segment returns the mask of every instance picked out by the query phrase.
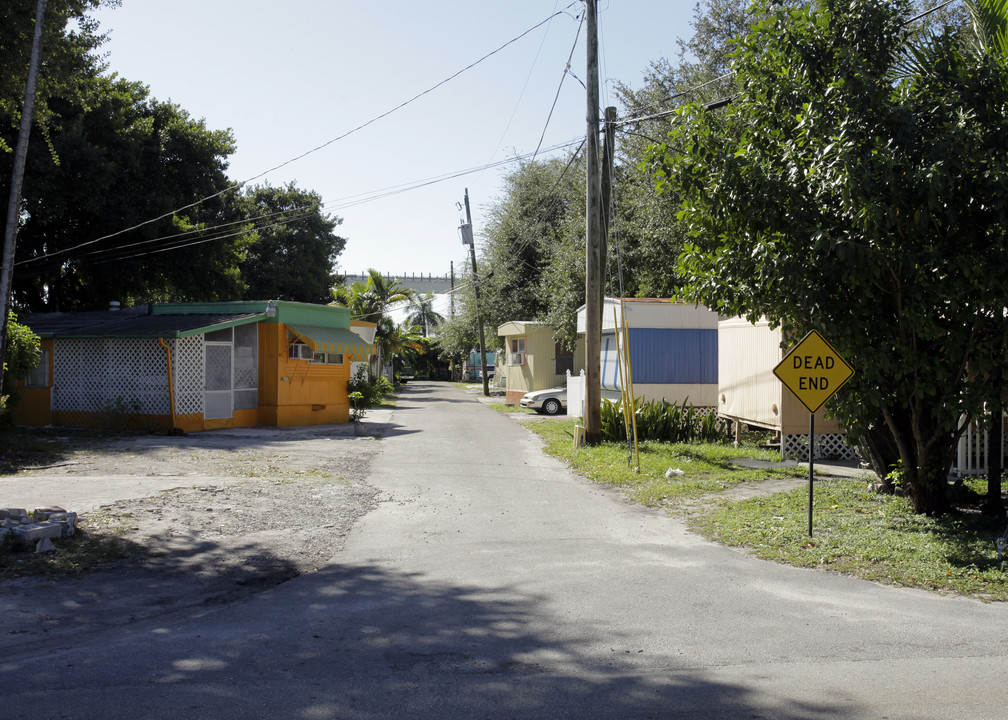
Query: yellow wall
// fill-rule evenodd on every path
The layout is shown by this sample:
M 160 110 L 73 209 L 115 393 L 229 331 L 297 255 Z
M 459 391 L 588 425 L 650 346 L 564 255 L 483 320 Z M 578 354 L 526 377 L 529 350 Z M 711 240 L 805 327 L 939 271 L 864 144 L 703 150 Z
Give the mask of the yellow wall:
M 260 326 L 259 387 L 259 420 L 261 424 L 283 426 L 340 423 L 349 422 L 349 402 L 347 384 L 350 378 L 350 359 L 346 355 L 344 365 L 314 364 L 304 360 L 291 360 L 288 356 L 288 344 L 285 325 L 264 325 Z
M 48 351 L 48 377 L 47 386 L 43 388 L 35 387 L 26 387 L 24 378 L 17 380 L 17 390 L 19 399 L 14 409 L 14 415 L 16 423 L 24 425 L 37 426 L 45 426 L 53 423 L 51 408 L 51 395 L 53 372 L 53 342 L 50 338 L 40 342 L 40 348 Z

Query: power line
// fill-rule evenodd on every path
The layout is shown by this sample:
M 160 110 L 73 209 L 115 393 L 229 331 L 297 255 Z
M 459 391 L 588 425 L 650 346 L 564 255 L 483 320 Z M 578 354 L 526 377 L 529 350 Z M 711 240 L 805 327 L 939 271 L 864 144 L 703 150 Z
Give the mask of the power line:
M 558 85 L 556 93 L 535 152 L 533 155 L 533 161 L 541 146 L 561 92 L 564 78 L 570 73 L 571 67 L 571 61 L 579 39 L 584 20 L 584 13 L 582 13 L 578 28 L 565 68 Z
M 545 19 L 446 78 L 409 99 L 357 126 L 352 129 L 255 176 L 228 186 L 219 191 L 160 215 L 115 232 L 48 254 L 46 258 L 63 254 L 127 233 L 148 225 L 173 216 L 179 212 L 190 209 L 240 187 L 323 149 L 381 120 L 424 97 L 507 48 L 559 15 L 565 14 L 567 9 L 576 5 L 579 0 L 575 0 L 566 6 L 563 10 L 555 12 Z
M 82 253 L 71 254 L 68 259 L 87 261 L 92 263 L 131 259 L 189 247 L 211 241 L 226 239 L 268 228 L 277 227 L 309 216 L 316 211 L 311 209 L 304 212 L 297 210 L 288 210 L 237 219 L 216 225 L 194 229 L 172 235 L 162 236 L 108 248 L 101 248 Z M 459 177 L 531 158 L 535 153 L 526 153 L 521 155 L 472 168 L 448 173 L 431 178 L 320 203 L 321 207 L 336 211 L 415 190 Z M 73 249 L 19 260 L 16 265 L 38 264 L 62 255 Z M 171 240 L 175 241 L 157 249 L 121 254 L 125 250 Z M 570 147 L 584 139 L 575 139 L 546 148 L 546 152 L 552 152 Z M 253 225 L 257 221 L 266 220 L 287 214 L 286 218 L 258 226 Z M 233 232 L 216 232 L 221 230 L 253 222 L 252 228 L 242 227 Z M 217 233 L 207 237 L 202 237 L 207 233 Z M 189 242 L 197 235 L 199 240 Z

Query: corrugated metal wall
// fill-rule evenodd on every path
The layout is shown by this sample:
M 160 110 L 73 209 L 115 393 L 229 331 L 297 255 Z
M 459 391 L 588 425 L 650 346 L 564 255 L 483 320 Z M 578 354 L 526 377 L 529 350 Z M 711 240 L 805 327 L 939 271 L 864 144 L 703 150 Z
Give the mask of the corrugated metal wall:
M 634 384 L 718 384 L 718 332 L 712 329 L 668 329 L 641 328 L 635 329 L 631 327 L 629 332 L 630 350 Z M 609 332 L 602 335 L 602 382 L 605 389 L 620 390 L 619 361 L 615 334 Z

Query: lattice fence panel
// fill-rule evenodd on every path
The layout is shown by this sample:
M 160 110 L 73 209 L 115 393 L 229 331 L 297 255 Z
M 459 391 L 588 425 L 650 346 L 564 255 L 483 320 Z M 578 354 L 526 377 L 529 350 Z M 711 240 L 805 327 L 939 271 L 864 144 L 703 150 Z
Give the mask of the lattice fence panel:
M 952 468 L 952 472 L 959 475 L 986 475 L 988 468 L 988 456 L 990 441 L 988 429 L 979 427 L 975 421 L 969 424 L 960 438 L 957 449 L 956 460 Z M 1001 459 L 1003 468 L 1008 455 L 1006 451 L 1006 443 L 1008 443 L 1008 433 L 1004 433 L 1005 421 L 1003 416 L 1002 423 L 1003 432 L 1002 436 Z
M 131 413 L 166 414 L 169 410 L 165 351 L 154 339 L 60 339 L 55 346 L 54 363 L 53 409 L 63 411 L 96 412 L 118 411 Z
M 846 434 L 822 434 L 816 433 L 815 438 L 814 459 L 835 459 L 852 460 L 858 457 L 855 450 L 846 443 Z M 808 456 L 808 434 L 783 435 L 783 457 L 788 459 L 807 460 Z
M 173 366 L 176 412 L 180 414 L 204 414 L 204 336 L 199 335 L 174 341 L 173 354 Z

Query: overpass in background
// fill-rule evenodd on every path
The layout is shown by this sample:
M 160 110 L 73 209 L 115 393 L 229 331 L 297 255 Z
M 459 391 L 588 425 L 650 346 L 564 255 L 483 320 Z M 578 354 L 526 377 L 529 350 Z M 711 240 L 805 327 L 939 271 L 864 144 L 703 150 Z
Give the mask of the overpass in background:
M 450 275 L 441 276 L 430 274 L 400 274 L 382 273 L 388 282 L 395 280 L 401 285 L 422 294 L 429 293 L 446 293 L 452 289 L 452 280 Z M 366 283 L 369 276 L 365 274 L 355 274 L 341 273 L 337 275 L 344 285 L 350 285 L 356 282 Z

